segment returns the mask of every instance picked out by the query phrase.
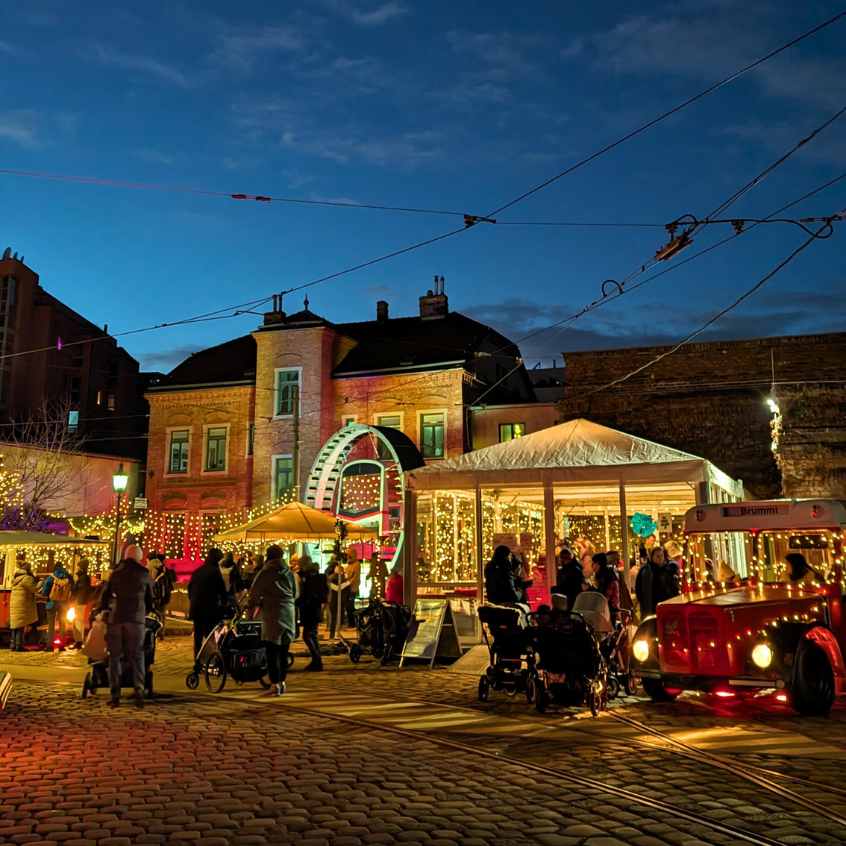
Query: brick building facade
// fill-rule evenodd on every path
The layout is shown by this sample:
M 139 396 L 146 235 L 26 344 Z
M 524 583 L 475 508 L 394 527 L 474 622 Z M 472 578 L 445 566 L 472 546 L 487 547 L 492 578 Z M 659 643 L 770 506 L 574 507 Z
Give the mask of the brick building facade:
M 323 444 L 346 423 L 355 422 L 401 430 L 419 450 L 423 461 L 436 461 L 472 449 L 474 402 L 482 398 L 488 427 L 499 412 L 507 422 L 515 415 L 514 404 L 533 404 L 535 393 L 515 345 L 491 328 L 450 310 L 438 277 L 434 288 L 421 297 L 419 316 L 390 318 L 386 302 L 377 303 L 376 320 L 335 325 L 306 307 L 294 314 L 285 314 L 278 297 L 255 332 L 193 355 L 147 392 L 150 408 L 147 493 L 151 510 L 172 515 L 184 514 L 197 525 L 213 514 L 255 507 L 292 495 L 301 499 L 310 469 Z M 558 413 L 548 403 L 543 420 Z
M 756 497 L 846 496 L 846 333 L 689 344 L 622 384 L 590 393 L 664 353 L 668 347 L 647 347 L 571 353 L 565 353 L 565 395 L 560 405 L 562 420 L 581 417 L 705 457 L 737 479 L 742 479 L 749 492 Z M 780 433 L 773 451 L 772 424 L 775 416 L 767 399 L 773 399 L 781 410 Z

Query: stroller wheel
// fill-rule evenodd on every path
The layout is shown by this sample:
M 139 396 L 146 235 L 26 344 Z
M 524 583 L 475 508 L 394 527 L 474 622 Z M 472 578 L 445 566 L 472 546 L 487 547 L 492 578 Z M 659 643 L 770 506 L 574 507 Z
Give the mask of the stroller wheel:
M 631 673 L 627 673 L 624 680 L 624 688 L 626 695 L 631 696 L 635 695 L 637 688 L 637 682 L 635 678 Z
M 621 686 L 618 677 L 614 674 L 608 676 L 607 685 L 608 699 L 612 700 L 617 698 L 620 695 Z
M 525 692 L 527 702 L 530 704 L 534 703 L 537 693 L 537 688 L 538 680 L 536 676 L 530 675 L 527 682 Z
M 536 679 L 534 685 L 535 689 L 534 696 L 534 703 L 536 711 L 542 714 L 546 712 L 549 704 L 549 694 L 544 684 L 540 679 Z
M 352 663 L 358 664 L 362 656 L 363 652 L 362 648 L 358 644 L 353 644 L 349 650 L 349 657 Z
M 208 659 L 205 669 L 205 680 L 208 690 L 213 693 L 218 693 L 222 691 L 226 683 L 226 667 L 221 653 L 215 653 Z
M 198 673 L 191 671 L 186 677 L 185 682 L 188 689 L 192 690 L 196 690 L 199 686 L 200 678 Z
M 478 685 L 478 699 L 482 702 L 486 702 L 489 700 L 491 687 L 490 682 L 486 675 L 480 677 Z
M 294 665 L 295 659 L 294 654 L 289 651 L 287 654 L 287 668 L 290 669 Z

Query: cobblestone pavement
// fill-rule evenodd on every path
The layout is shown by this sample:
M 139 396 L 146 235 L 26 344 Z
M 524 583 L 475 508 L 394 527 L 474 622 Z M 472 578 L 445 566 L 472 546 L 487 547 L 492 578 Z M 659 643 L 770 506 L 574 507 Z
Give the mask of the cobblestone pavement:
M 169 843 L 201 838 L 204 844 L 323 843 L 537 843 L 600 846 L 723 843 L 740 842 L 703 824 L 709 819 L 786 844 L 834 844 L 846 842 L 846 828 L 738 776 L 681 754 L 612 715 L 593 719 L 576 709 L 541 717 L 518 697 L 476 702 L 476 677 L 443 671 L 382 669 L 365 659 L 355 668 L 344 655 L 329 659 L 322 675 L 292 671 L 286 696 L 278 700 L 262 696 L 257 685 L 230 686 L 219 696 L 185 690 L 184 676 L 191 663 L 189 642 L 180 637 L 160 645 L 155 682 L 163 697 L 140 713 L 126 705 L 114 713 L 104 707 L 105 696 L 85 703 L 76 698 L 86 662 L 78 655 L 0 654 L 0 668 L 10 669 L 17 680 L 9 708 L 0 718 L 8 749 L 0 754 L 0 843 Z M 614 710 L 703 750 L 790 776 L 782 782 L 846 817 L 846 792 L 841 783 L 846 745 L 846 712 L 837 711 L 827 720 L 801 720 L 773 704 L 745 703 L 715 708 L 695 698 L 660 707 L 629 697 Z M 704 820 L 697 823 L 602 792 L 596 781 L 688 810 Z M 566 772 L 567 780 L 521 767 L 519 760 Z M 505 757 L 497 762 L 473 754 L 474 748 Z M 435 740 L 454 741 L 471 749 L 444 748 Z M 385 727 L 414 733 L 396 735 Z

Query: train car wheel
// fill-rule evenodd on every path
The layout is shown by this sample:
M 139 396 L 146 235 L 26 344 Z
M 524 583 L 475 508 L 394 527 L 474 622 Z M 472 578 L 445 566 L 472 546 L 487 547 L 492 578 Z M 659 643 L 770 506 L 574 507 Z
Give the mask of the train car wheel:
M 653 702 L 672 702 L 678 697 L 681 691 L 673 688 L 668 689 L 661 679 L 643 678 L 642 683 L 645 693 L 650 697 Z
M 791 706 L 803 716 L 825 716 L 830 712 L 835 696 L 835 689 L 833 672 L 827 656 L 819 646 L 807 640 L 802 640 L 797 649 L 794 664 L 793 679 L 790 692 Z

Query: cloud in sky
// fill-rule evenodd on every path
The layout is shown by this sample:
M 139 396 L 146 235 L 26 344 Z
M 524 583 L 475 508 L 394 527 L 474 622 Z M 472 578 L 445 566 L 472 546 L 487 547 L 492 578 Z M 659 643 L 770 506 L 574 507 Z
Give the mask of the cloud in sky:
M 16 110 L 14 111 L 0 112 L 0 141 L 5 140 L 25 149 L 33 149 L 41 146 L 41 139 L 39 133 L 39 125 L 41 121 L 41 115 L 33 110 Z
M 219 43 L 212 56 L 212 62 L 243 72 L 250 71 L 255 65 L 260 56 L 275 53 L 287 54 L 300 52 L 307 47 L 307 39 L 298 27 L 287 26 L 270 26 L 224 31 L 219 37 Z
M 134 151 L 134 155 L 141 160 L 151 164 L 170 166 L 174 165 L 176 160 L 174 156 L 154 148 L 140 148 Z
M 375 5 L 363 6 L 344 0 L 326 0 L 326 5 L 335 12 L 356 25 L 363 27 L 379 27 L 389 23 L 410 13 L 409 7 L 403 3 L 393 0 Z
M 136 353 L 142 364 L 142 369 L 148 370 L 168 372 L 191 355 L 206 348 L 207 344 L 185 344 L 173 347 L 150 352 L 141 352 Z
M 153 78 L 159 81 L 181 88 L 189 88 L 192 84 L 187 75 L 176 67 L 151 56 L 123 51 L 101 44 L 95 44 L 91 52 L 94 58 L 100 63 L 107 66 L 119 68 Z

